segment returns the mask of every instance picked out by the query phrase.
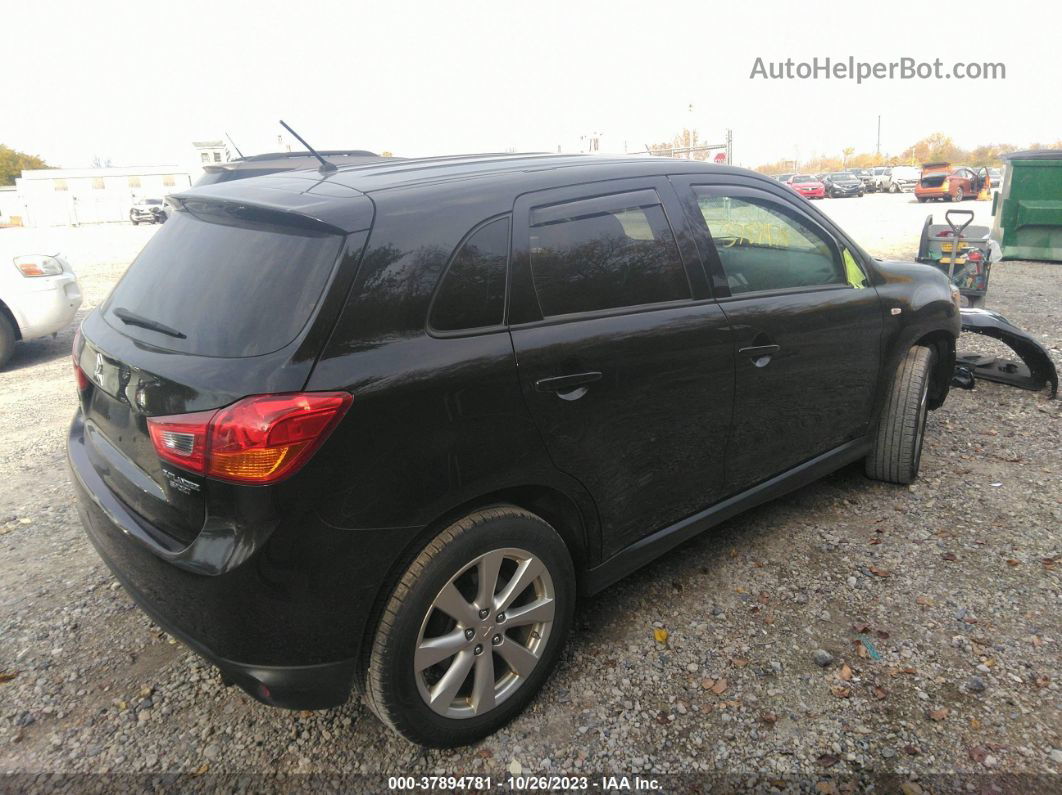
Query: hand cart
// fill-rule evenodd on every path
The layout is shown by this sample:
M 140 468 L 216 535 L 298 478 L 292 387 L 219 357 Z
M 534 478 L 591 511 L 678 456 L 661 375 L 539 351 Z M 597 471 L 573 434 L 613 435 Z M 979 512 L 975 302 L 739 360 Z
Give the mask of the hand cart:
M 992 256 L 989 238 L 989 226 L 970 226 L 975 214 L 970 210 L 950 209 L 945 214 L 946 225 L 933 224 L 933 215 L 927 217 L 922 231 L 917 259 L 921 262 L 932 264 L 944 272 L 972 307 L 983 306 L 988 287 Z M 965 222 L 960 222 L 958 218 L 966 216 Z

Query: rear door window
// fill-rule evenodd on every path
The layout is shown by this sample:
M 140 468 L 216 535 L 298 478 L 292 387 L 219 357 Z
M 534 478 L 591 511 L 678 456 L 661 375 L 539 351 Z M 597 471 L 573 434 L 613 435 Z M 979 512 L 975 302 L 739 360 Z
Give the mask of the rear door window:
M 342 236 L 312 229 L 237 218 L 217 205 L 190 205 L 193 209 L 171 213 L 170 218 L 147 244 L 115 288 L 105 306 L 103 315 L 110 325 L 130 337 L 170 350 L 197 355 L 220 357 L 247 357 L 273 352 L 292 342 L 308 321 L 330 278 L 343 242 Z M 145 326 L 164 326 L 166 332 Z
M 500 325 L 503 321 L 509 241 L 509 218 L 498 218 L 479 227 L 459 246 L 444 276 L 432 305 L 430 316 L 430 328 L 441 331 L 455 331 Z
M 654 190 L 641 191 L 564 203 L 533 209 L 530 220 L 530 258 L 532 277 L 542 314 L 546 317 L 689 299 L 691 291 L 674 235 Z
M 835 247 L 823 234 L 779 203 L 770 199 L 726 195 L 723 191 L 694 187 L 698 204 L 713 240 L 731 291 L 735 294 L 826 285 L 842 285 L 847 283 L 845 271 Z

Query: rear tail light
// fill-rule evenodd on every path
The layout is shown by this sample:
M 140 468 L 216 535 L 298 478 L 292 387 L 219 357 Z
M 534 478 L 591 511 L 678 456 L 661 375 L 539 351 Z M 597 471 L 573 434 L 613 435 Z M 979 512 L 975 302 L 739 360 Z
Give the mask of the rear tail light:
M 352 401 L 352 395 L 343 392 L 266 395 L 248 397 L 222 409 L 188 414 L 149 418 L 148 427 L 153 444 L 160 457 L 185 469 L 218 479 L 237 483 L 254 484 L 274 483 L 300 469 L 326 439 L 342 418 Z
M 80 325 L 75 332 L 72 348 L 72 358 L 75 377 L 78 391 L 82 392 L 90 386 L 90 382 L 87 376 L 81 368 L 79 362 L 79 352 L 81 333 Z

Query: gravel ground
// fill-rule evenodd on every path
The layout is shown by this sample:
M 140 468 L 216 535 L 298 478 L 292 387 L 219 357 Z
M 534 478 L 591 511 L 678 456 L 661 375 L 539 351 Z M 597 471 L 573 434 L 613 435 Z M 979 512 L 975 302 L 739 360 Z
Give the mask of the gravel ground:
M 735 787 L 783 779 L 827 793 L 889 773 L 910 793 L 1007 782 L 1014 792 L 1062 787 L 1062 702 L 1060 698 L 1062 469 L 1059 458 L 1062 400 L 984 382 L 971 392 L 957 390 L 930 419 L 920 481 L 908 488 L 870 482 L 855 466 L 726 523 L 581 605 L 562 662 L 538 699 L 511 725 L 473 748 L 426 752 L 385 731 L 355 696 L 340 709 L 315 713 L 272 710 L 223 685 L 210 668 L 151 624 L 114 581 L 81 532 L 67 480 L 63 434 L 75 404 L 68 356 L 73 331 L 22 346 L 0 382 L 0 772 L 179 772 L 205 783 L 221 772 L 364 774 L 363 789 L 386 789 L 388 774 L 457 774 L 726 773 Z M 1042 339 L 1062 365 L 1062 265 L 1005 262 L 993 274 L 988 304 Z M 912 257 L 926 209 L 907 196 L 868 196 L 860 200 L 828 200 L 821 204 L 875 254 Z M 82 276 L 88 307 L 98 303 L 153 228 L 119 226 L 65 231 L 64 245 Z

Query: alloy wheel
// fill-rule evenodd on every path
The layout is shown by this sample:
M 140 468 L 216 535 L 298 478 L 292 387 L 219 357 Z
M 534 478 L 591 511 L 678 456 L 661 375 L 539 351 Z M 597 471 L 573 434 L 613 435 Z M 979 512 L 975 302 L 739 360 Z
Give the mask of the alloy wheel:
M 495 549 L 476 558 L 454 575 L 434 598 L 422 622 L 413 658 L 414 673 L 420 695 L 433 711 L 448 718 L 469 718 L 485 714 L 515 693 L 537 667 L 549 638 L 556 610 L 556 592 L 548 569 L 536 555 L 518 548 Z

